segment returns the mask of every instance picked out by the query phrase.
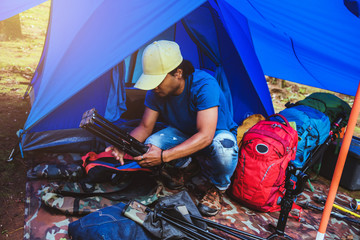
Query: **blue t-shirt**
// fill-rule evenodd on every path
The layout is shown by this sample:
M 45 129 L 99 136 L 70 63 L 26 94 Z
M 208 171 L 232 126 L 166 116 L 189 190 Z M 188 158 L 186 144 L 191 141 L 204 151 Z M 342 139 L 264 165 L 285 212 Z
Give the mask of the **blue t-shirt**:
M 185 80 L 185 86 L 183 92 L 177 96 L 170 95 L 165 97 L 159 97 L 152 91 L 147 92 L 145 100 L 145 105 L 155 111 L 159 112 L 169 126 L 176 128 L 182 132 L 191 135 L 195 134 L 197 132 L 196 123 L 197 112 L 203 110 L 218 106 L 218 121 L 216 130 L 230 130 L 236 137 L 236 130 L 237 126 L 232 117 L 228 109 L 229 109 L 227 102 L 223 93 L 215 78 L 214 78 L 209 74 L 200 70 L 194 70 L 196 71 Z

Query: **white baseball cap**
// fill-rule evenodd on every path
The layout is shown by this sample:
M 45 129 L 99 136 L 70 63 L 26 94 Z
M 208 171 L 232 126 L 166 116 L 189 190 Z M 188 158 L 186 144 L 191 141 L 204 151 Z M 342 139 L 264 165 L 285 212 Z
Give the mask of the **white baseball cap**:
M 180 50 L 179 46 L 176 42 L 164 40 L 159 40 L 161 41 L 156 41 L 146 47 L 143 53 L 142 60 L 143 73 L 140 77 L 136 83 L 134 87 L 144 90 L 150 90 L 156 88 L 164 79 L 166 75 L 180 65 L 183 60 Z

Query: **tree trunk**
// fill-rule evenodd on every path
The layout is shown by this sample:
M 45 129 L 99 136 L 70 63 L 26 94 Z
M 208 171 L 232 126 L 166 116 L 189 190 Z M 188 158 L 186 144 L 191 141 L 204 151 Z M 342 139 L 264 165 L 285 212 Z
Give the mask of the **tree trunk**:
M 12 17 L 0 22 L 0 40 L 11 40 L 19 38 L 22 38 L 22 34 L 21 27 L 20 19 L 19 15 L 16 15 Z

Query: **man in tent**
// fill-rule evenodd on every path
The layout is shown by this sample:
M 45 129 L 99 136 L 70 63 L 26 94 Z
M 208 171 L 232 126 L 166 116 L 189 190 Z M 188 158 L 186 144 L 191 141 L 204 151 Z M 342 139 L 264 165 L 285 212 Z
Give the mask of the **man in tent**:
M 184 175 L 194 173 L 194 161 L 198 161 L 202 174 L 208 178 L 212 184 L 200 202 L 198 208 L 203 216 L 214 216 L 220 211 L 222 196 L 230 184 L 230 178 L 236 168 L 238 148 L 236 142 L 236 125 L 232 118 L 231 114 L 227 111 L 228 107 L 225 97 L 216 80 L 209 74 L 200 70 L 195 70 L 191 62 L 184 60 L 176 42 L 162 40 L 151 44 L 144 50 L 142 61 L 143 67 L 143 73 L 134 87 L 145 90 L 153 90 L 147 92 L 145 103 L 146 108 L 140 124 L 130 134 L 137 139 L 151 145 L 148 152 L 135 158 L 142 167 L 152 167 L 159 166 L 165 163 L 165 167 L 171 165 L 171 169 L 176 169 L 176 175 L 170 173 L 171 177 L 165 181 L 165 185 L 170 188 L 176 189 L 183 186 Z M 168 127 L 150 135 L 160 114 L 168 125 Z M 123 162 L 123 152 L 113 147 L 109 147 L 106 151 L 112 151 L 113 155 L 121 162 Z

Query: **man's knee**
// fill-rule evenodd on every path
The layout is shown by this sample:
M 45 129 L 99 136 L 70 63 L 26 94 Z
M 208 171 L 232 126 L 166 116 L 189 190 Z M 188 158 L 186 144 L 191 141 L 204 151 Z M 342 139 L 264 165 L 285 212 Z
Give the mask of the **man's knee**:
M 146 139 L 145 144 L 151 144 L 156 146 L 162 149 L 168 149 L 176 146 L 180 144 L 186 140 L 189 137 L 184 134 L 179 131 L 179 130 L 169 127 L 166 128 L 161 130 L 153 134 Z
M 151 144 L 156 146 L 160 148 L 161 148 L 162 144 L 164 141 L 164 134 L 154 134 L 150 136 L 145 140 L 145 144 Z
M 213 154 L 218 156 L 219 159 L 222 159 L 226 161 L 232 160 L 237 157 L 238 149 L 237 143 L 236 142 L 236 138 L 230 133 L 228 133 L 224 132 L 226 133 L 221 133 L 217 135 L 216 136 L 213 140 L 212 147 L 214 152 Z

